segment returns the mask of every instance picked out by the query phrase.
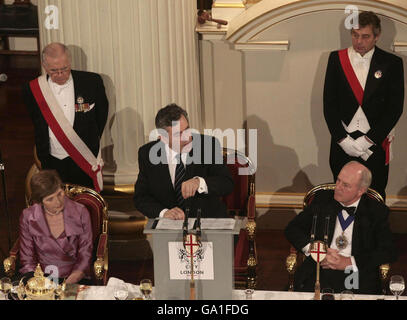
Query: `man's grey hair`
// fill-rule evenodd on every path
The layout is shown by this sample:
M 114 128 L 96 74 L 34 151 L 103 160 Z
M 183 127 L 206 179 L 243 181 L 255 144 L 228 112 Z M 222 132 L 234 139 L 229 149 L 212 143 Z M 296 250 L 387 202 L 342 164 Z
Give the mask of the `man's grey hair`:
M 372 180 L 372 175 L 371 171 L 368 168 L 364 167 L 366 168 L 362 169 L 361 176 L 361 180 L 360 184 L 362 188 L 366 188 L 366 190 L 370 187 Z
M 41 57 L 42 61 L 43 64 L 47 64 L 46 59 L 48 57 L 54 58 L 59 56 L 62 54 L 66 54 L 66 55 L 70 62 L 71 62 L 71 54 L 67 46 L 61 43 L 55 42 L 55 43 L 48 44 L 42 51 Z

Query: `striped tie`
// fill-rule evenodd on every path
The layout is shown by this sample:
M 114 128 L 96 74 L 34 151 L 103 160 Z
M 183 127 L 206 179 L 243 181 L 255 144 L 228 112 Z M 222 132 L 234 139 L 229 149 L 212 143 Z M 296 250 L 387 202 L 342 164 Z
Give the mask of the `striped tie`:
M 177 154 L 176 158 L 177 162 L 175 173 L 174 188 L 176 195 L 177 202 L 179 207 L 183 209 L 184 207 L 184 202 L 185 200 L 182 195 L 181 185 L 184 180 L 185 174 L 185 168 L 181 158 L 181 154 Z

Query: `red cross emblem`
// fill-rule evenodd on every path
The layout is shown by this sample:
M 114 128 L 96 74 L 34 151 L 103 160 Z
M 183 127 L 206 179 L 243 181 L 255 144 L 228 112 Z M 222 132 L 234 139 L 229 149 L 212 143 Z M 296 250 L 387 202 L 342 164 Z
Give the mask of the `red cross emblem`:
M 194 256 L 194 252 L 195 254 L 197 250 L 194 250 L 194 247 L 199 247 L 199 243 L 198 243 L 195 235 L 193 234 L 189 234 L 185 242 L 185 247 L 188 257 Z
M 318 263 L 322 261 L 326 257 L 326 253 L 327 253 L 325 244 L 321 241 L 316 241 L 311 244 L 311 248 L 310 253 L 312 258 Z

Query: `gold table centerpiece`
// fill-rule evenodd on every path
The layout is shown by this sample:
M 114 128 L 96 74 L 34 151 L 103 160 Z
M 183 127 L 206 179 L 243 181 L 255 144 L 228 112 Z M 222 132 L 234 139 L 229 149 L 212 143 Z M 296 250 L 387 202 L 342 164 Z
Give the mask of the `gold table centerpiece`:
M 44 274 L 39 263 L 36 268 L 34 273 L 34 277 L 30 278 L 25 286 L 23 284 L 20 280 L 20 286 L 18 286 L 24 290 L 19 290 L 19 298 L 21 299 L 24 297 L 21 295 L 25 294 L 27 300 L 55 300 L 57 296 L 60 300 L 62 298 L 65 287 L 65 281 L 62 285 L 58 285 L 48 277 L 44 277 Z

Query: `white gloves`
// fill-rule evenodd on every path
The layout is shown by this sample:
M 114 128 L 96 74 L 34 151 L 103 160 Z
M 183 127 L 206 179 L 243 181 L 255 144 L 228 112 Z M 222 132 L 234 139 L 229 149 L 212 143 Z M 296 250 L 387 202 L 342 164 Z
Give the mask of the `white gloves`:
M 355 140 L 355 142 L 360 149 L 365 152 L 372 146 L 373 146 L 373 143 L 369 142 L 366 138 L 366 136 L 361 136 Z
M 366 139 L 366 136 L 361 136 L 355 140 L 356 145 L 364 152 L 361 156 L 362 159 L 366 161 L 370 156 L 370 155 L 374 153 L 368 149 L 375 144 L 372 143 L 370 142 Z
M 363 135 L 355 140 L 348 135 L 346 135 L 348 136 L 339 143 L 339 144 L 344 151 L 350 156 L 355 157 L 360 157 L 364 160 L 367 161 L 367 160 L 373 152 L 369 149 L 373 144 L 374 143 L 370 143 Z

